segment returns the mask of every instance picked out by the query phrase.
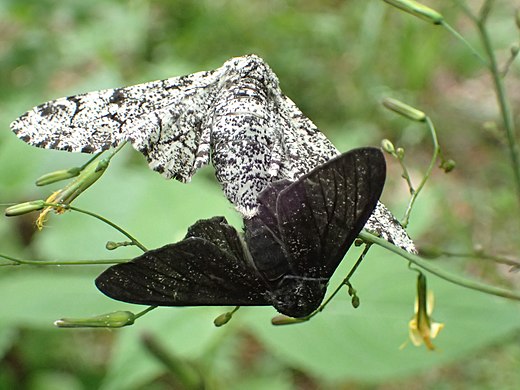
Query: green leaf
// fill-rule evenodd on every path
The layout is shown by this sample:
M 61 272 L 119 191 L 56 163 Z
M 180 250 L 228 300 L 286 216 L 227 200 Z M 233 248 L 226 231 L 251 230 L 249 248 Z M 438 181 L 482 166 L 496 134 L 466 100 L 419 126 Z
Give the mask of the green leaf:
M 164 372 L 165 367 L 144 348 L 140 337 L 145 333 L 149 334 L 156 338 L 165 351 L 180 358 L 191 360 L 201 359 L 211 346 L 227 333 L 225 329 L 214 327 L 213 320 L 222 310 L 217 308 L 160 308 L 139 319 L 134 326 L 118 330 L 118 338 L 108 370 L 107 375 L 103 383 L 102 390 L 115 390 L 123 388 L 139 388 L 160 375 Z
M 52 328 L 55 320 L 62 317 L 77 317 L 100 314 L 120 309 L 122 304 L 108 299 L 99 292 L 94 285 L 93 280 L 102 268 L 98 267 L 83 267 L 79 269 L 71 267 L 47 267 L 43 268 L 20 266 L 14 267 L 3 267 L 0 276 L 0 296 L 5 297 L 2 301 L 2 314 L 0 318 L 0 326 L 40 326 Z
M 6 325 L 7 326 L 1 325 L 0 326 L 0 357 L 3 357 L 8 350 L 16 340 L 17 332 L 17 330 L 13 327 Z
M 520 327 L 520 313 L 516 303 L 461 288 L 429 276 L 429 288 L 435 290 L 436 306 L 432 316 L 435 321 L 445 323 L 445 328 L 434 341 L 438 351 L 431 352 L 424 348 L 417 348 L 410 344 L 403 350 L 398 349 L 408 337 L 408 322 L 412 317 L 415 292 L 416 273 L 409 270 L 401 258 L 373 249 L 352 280 L 361 300 L 361 305 L 357 310 L 351 307 L 346 289 L 341 299 L 335 299 L 330 307 L 307 323 L 281 327 L 270 327 L 265 325 L 265 318 L 259 314 L 248 316 L 248 323 L 271 352 L 291 366 L 309 372 L 318 377 L 334 381 L 355 380 L 371 382 L 380 382 L 417 373 L 455 361 L 499 340 Z
M 220 215 L 226 216 L 231 223 L 241 226 L 241 221 L 213 178 L 207 177 L 213 173 L 210 169 L 198 173 L 189 185 L 183 184 L 174 180 L 166 180 L 155 172 L 149 170 L 145 160 L 129 146 L 113 158 L 110 167 L 104 175 L 94 186 L 79 197 L 72 205 L 97 213 L 114 222 L 132 234 L 149 249 L 158 247 L 181 240 L 189 227 L 199 219 Z M 135 257 L 141 253 L 136 247 L 122 248 L 110 252 L 105 249 L 106 241 L 120 241 L 126 238 L 109 226 L 95 219 L 78 213 L 67 212 L 61 216 L 51 214 L 42 233 L 38 234 L 37 246 L 41 257 L 48 259 L 91 258 Z M 137 162 L 131 166 L 125 165 L 127 158 L 136 158 Z

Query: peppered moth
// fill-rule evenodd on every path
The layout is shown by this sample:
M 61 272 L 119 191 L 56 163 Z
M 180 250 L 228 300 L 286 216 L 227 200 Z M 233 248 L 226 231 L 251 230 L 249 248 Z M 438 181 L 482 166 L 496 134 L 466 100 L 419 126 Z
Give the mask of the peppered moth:
M 35 107 L 14 121 L 10 127 L 22 140 L 34 146 L 77 152 L 96 153 L 128 141 L 147 158 L 150 167 L 166 177 L 188 182 L 198 169 L 211 161 L 226 196 L 246 219 L 258 213 L 257 195 L 273 181 L 282 179 L 295 180 L 340 153 L 335 147 L 280 89 L 277 76 L 262 59 L 254 55 L 229 59 L 219 69 L 121 88 L 102 90 L 54 100 Z M 403 229 L 384 205 L 379 203 L 365 227 L 408 251 L 415 251 L 413 243 Z
M 96 286 L 109 297 L 131 303 L 166 306 L 232 305 L 272 305 L 281 313 L 294 317 L 305 317 L 317 309 L 323 300 L 329 280 L 376 206 L 384 185 L 386 170 L 384 157 L 377 148 L 360 148 L 333 158 L 294 181 L 283 179 L 268 184 L 258 197 L 258 214 L 246 220 L 244 238 L 221 216 L 199 221 L 189 228 L 187 236 L 180 242 L 149 251 L 129 262 L 111 266 L 96 279 Z

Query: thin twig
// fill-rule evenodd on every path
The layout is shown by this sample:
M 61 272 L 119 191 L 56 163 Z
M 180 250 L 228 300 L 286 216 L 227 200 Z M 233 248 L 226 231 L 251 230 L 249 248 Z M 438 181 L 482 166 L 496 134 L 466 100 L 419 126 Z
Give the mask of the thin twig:
M 449 24 L 445 21 L 443 20 L 440 24 L 449 32 L 466 46 L 480 61 L 484 66 L 489 67 L 489 63 L 486 60 L 462 35 Z
M 440 147 L 438 141 L 435 128 L 430 118 L 426 115 L 425 121 L 430 131 L 434 148 L 431 160 L 425 174 L 420 183 L 415 190 L 411 186 L 411 197 L 401 223 L 403 227 L 407 227 L 409 220 L 410 215 L 415 202 L 419 194 L 429 178 L 439 156 L 440 151 Z
M 2 258 L 13 263 L 1 264 L 0 265 L 1 266 L 32 265 L 39 266 L 58 266 L 81 265 L 102 265 L 124 263 L 129 261 L 129 259 L 111 259 L 89 260 L 60 261 L 29 260 L 13 258 L 13 257 L 2 254 L 0 254 L 0 258 Z
M 58 209 L 65 209 L 71 210 L 85 214 L 93 217 L 107 224 L 115 229 L 124 235 L 144 252 L 148 249 L 138 241 L 138 240 L 125 230 L 106 218 L 102 216 L 92 212 L 72 206 L 68 205 L 55 204 L 51 203 L 45 203 L 45 206 L 52 207 Z
M 509 265 L 516 268 L 520 268 L 520 260 L 502 256 L 498 256 L 480 252 L 460 253 L 444 251 L 440 251 L 439 255 L 448 257 L 471 258 L 494 261 L 493 262 L 501 264 Z
M 487 0 L 482 7 L 479 18 L 476 23 L 479 32 L 482 40 L 484 49 L 486 54 L 489 59 L 489 67 L 492 78 L 503 123 L 506 134 L 513 173 L 514 177 L 517 196 L 517 200 L 520 205 L 520 160 L 518 152 L 518 147 L 516 137 L 514 120 L 512 112 L 505 88 L 501 72 L 499 68 L 490 38 L 485 24 L 491 8 L 493 4 L 493 0 Z
M 450 273 L 433 265 L 429 261 L 425 260 L 418 256 L 410 253 L 396 246 L 381 238 L 375 236 L 363 230 L 358 236 L 366 242 L 376 244 L 397 254 L 428 272 L 457 285 L 482 292 L 489 294 L 520 301 L 520 292 L 506 289 L 485 284 Z

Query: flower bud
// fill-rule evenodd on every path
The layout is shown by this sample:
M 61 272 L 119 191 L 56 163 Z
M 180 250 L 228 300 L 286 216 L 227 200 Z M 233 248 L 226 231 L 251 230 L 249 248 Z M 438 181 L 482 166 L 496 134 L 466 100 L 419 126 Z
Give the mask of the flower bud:
M 357 295 L 353 295 L 351 301 L 351 305 L 352 303 L 353 308 L 358 308 L 360 304 L 360 300 L 358 296 Z
M 50 203 L 67 206 L 76 198 L 99 179 L 107 168 L 109 163 L 109 159 L 104 159 L 100 161 L 94 161 L 87 165 L 74 180 L 70 182 L 62 189 L 55 192 L 46 199 L 46 203 Z M 37 227 L 41 230 L 49 212 L 54 209 L 58 213 L 64 213 L 65 208 L 58 207 L 58 208 L 48 206 L 40 214 L 36 222 Z
M 45 174 L 37 179 L 35 183 L 38 186 L 44 186 L 56 182 L 68 179 L 76 176 L 80 174 L 82 168 L 76 167 L 66 170 L 60 170 Z
M 390 98 L 385 98 L 383 101 L 383 105 L 387 108 L 409 119 L 420 122 L 424 122 L 426 119 L 426 114 L 398 100 Z
M 130 241 L 117 242 L 111 241 L 107 241 L 106 245 L 105 243 L 105 248 L 108 250 L 114 250 L 120 247 L 129 246 L 134 245 L 134 243 Z
M 450 159 L 448 160 L 446 160 L 441 163 L 441 169 L 442 169 L 447 173 L 451 172 L 456 166 L 456 164 L 454 160 Z
M 432 341 L 444 327 L 443 323 L 434 322 L 431 316 L 433 309 L 434 300 L 432 292 L 427 290 L 427 280 L 423 273 L 419 272 L 417 279 L 417 293 L 414 308 L 414 314 L 409 323 L 409 338 L 415 346 L 419 346 L 424 343 L 429 350 L 434 350 L 435 348 Z
M 25 202 L 8 207 L 5 211 L 5 216 L 17 216 L 25 214 L 34 211 L 43 210 L 45 202 L 42 200 L 37 200 L 35 201 Z
M 384 139 L 381 141 L 381 145 L 383 149 L 383 150 L 390 154 L 396 153 L 395 152 L 395 148 L 393 144 L 390 140 L 386 139 Z
M 86 190 L 101 177 L 108 166 L 108 160 L 105 159 L 98 162 L 94 162 L 83 169 L 78 177 L 62 189 L 54 201 L 54 203 L 60 203 L 69 204 L 77 197 Z
M 128 311 L 118 311 L 88 318 L 65 318 L 55 321 L 54 325 L 61 328 L 75 328 L 90 327 L 113 328 L 118 328 L 133 324 L 135 320 L 135 315 Z
M 214 324 L 217 328 L 218 327 L 222 326 L 228 323 L 231 319 L 233 315 L 233 313 L 231 312 L 227 312 L 220 315 L 214 319 Z
M 113 241 L 108 241 L 105 246 L 106 249 L 108 250 L 112 250 L 117 249 L 120 245 L 117 243 Z
M 438 12 L 428 7 L 413 0 L 383 0 L 393 6 L 411 14 L 419 18 L 437 25 L 442 24 L 444 20 L 443 16 Z
M 273 317 L 271 321 L 272 325 L 287 325 L 304 322 L 307 320 L 303 319 L 302 319 L 290 317 L 283 315 L 278 315 L 274 317 Z

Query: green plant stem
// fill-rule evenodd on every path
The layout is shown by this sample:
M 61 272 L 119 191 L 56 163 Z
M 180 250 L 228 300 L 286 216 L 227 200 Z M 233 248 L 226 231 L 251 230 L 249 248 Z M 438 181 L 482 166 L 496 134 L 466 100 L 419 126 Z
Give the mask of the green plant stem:
M 367 244 L 356 262 L 348 274 L 340 284 L 336 288 L 326 300 L 312 313 L 306 317 L 295 319 L 295 322 L 303 322 L 309 320 L 319 313 L 323 311 L 330 302 L 338 293 L 342 288 L 350 283 L 350 279 L 364 259 L 370 248 L 371 244 Z
M 125 141 L 123 142 L 115 148 L 109 152 L 109 156 L 106 158 L 110 159 L 116 154 L 126 145 L 127 141 Z
M 477 18 L 469 8 L 464 0 L 454 0 L 454 1 L 462 10 L 466 15 L 468 17 L 474 22 L 476 23 L 477 22 Z
M 488 285 L 452 274 L 433 265 L 429 261 L 425 260 L 418 256 L 410 253 L 396 246 L 381 238 L 375 236 L 363 230 L 358 236 L 366 242 L 376 244 L 397 254 L 419 267 L 430 273 L 435 275 L 438 277 L 460 286 L 475 290 L 489 294 L 515 300 L 520 300 L 520 292 L 513 291 Z
M 92 212 L 72 206 L 68 205 L 55 204 L 51 203 L 45 203 L 45 206 L 60 209 L 72 210 L 81 213 L 91 216 L 107 224 L 115 229 L 124 235 L 133 243 L 146 253 L 147 248 L 143 245 L 134 237 L 132 235 L 116 224 L 107 219 L 102 216 Z
M 419 194 L 430 176 L 433 169 L 438 158 L 440 152 L 440 148 L 437 137 L 435 128 L 430 118 L 427 116 L 425 119 L 425 123 L 426 123 L 430 131 L 434 148 L 433 154 L 429 165 L 424 176 L 416 189 L 410 186 L 411 194 L 412 194 L 403 218 L 401 222 L 402 226 L 406 228 L 409 222 L 409 218 L 414 204 Z
M 319 312 L 323 311 L 326 306 L 337 294 L 342 288 L 350 283 L 350 279 L 364 259 L 370 248 L 371 244 L 367 244 L 356 262 L 348 274 L 332 293 L 320 306 L 309 318 L 315 315 Z
M 159 306 L 151 306 L 134 315 L 134 319 L 136 320 L 141 317 L 145 315 L 149 312 L 157 308 Z
M 485 23 L 489 10 L 492 5 L 493 1 L 487 1 L 482 7 L 481 18 L 477 20 L 477 27 L 482 40 L 485 52 L 489 59 L 489 67 L 493 82 L 506 134 L 513 173 L 514 177 L 517 196 L 517 200 L 520 206 L 520 161 L 518 153 L 518 147 L 515 134 L 515 129 L 514 120 L 510 105 L 507 98 L 504 84 L 501 73 L 498 66 L 489 35 Z
M 0 258 L 13 262 L 9 264 L 0 264 L 0 266 L 15 265 L 25 265 L 48 266 L 55 266 L 78 265 L 102 265 L 124 263 L 129 261 L 129 259 L 112 259 L 90 260 L 59 261 L 49 261 L 31 260 L 17 259 L 6 255 L 0 254 Z
M 512 65 L 520 52 L 520 49 L 517 44 L 514 52 L 512 46 L 511 50 L 511 55 L 503 66 L 501 72 L 501 78 L 502 78 L 506 77 Z
M 483 23 L 485 23 L 493 6 L 494 6 L 494 0 L 485 0 L 482 5 L 480 9 L 479 16 L 479 20 Z
M 85 163 L 80 167 L 80 171 L 84 169 L 100 156 L 100 155 L 104 153 L 105 152 L 100 152 L 98 153 L 97 153 L 92 157 Z M 109 159 L 113 156 L 112 155 L 108 157 Z
M 482 56 L 462 35 L 449 24 L 444 20 L 440 23 L 445 29 L 460 41 L 476 56 L 485 67 L 489 67 L 489 65 L 488 61 L 484 58 Z
M 165 347 L 155 336 L 150 333 L 144 333 L 141 337 L 143 345 L 147 351 L 167 368 L 182 385 L 182 388 L 190 390 L 193 389 L 204 389 L 203 379 L 196 366 L 188 361 L 180 358 L 167 349 Z
M 109 161 L 126 145 L 127 141 L 124 141 L 119 145 L 115 148 L 110 151 L 106 158 L 107 161 Z M 104 153 L 106 153 L 103 151 L 98 153 L 97 153 L 92 157 L 85 163 L 80 167 L 80 171 L 83 170 Z
M 461 253 L 441 251 L 440 255 L 447 257 L 472 258 L 493 261 L 493 262 L 508 265 L 516 268 L 520 268 L 520 260 L 504 257 L 492 255 L 480 252 L 465 253 Z
M 403 172 L 401 176 L 406 182 L 408 186 L 410 194 L 412 195 L 415 193 L 415 189 L 412 182 L 411 183 L 411 178 L 409 174 L 408 170 L 402 158 L 397 158 L 398 161 L 401 167 L 402 171 Z M 403 227 L 407 227 L 404 224 Z M 400 222 L 403 223 L 403 221 Z

